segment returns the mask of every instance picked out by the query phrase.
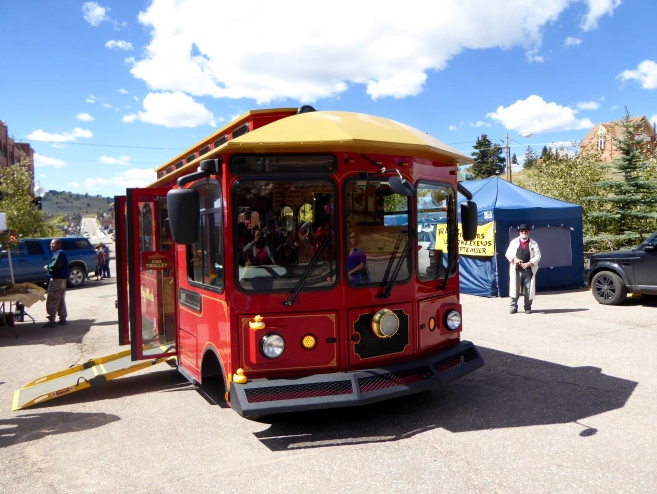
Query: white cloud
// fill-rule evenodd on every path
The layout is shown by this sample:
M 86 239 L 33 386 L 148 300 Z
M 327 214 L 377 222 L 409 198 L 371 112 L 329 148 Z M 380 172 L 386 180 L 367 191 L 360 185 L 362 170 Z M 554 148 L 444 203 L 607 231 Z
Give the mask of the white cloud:
M 102 103 L 102 106 L 105 108 L 111 109 L 114 107 L 110 104 L 106 103 Z
M 66 142 L 75 142 L 79 138 L 92 138 L 93 136 L 92 132 L 88 130 L 80 128 L 75 128 L 71 131 L 65 132 L 58 134 L 47 133 L 39 129 L 34 131 L 26 137 L 32 141 L 63 143 Z
M 83 121 L 93 121 L 94 119 L 90 114 L 86 113 L 78 113 L 75 118 L 78 120 Z
M 123 122 L 131 122 L 137 119 L 143 122 L 175 128 L 186 127 L 194 127 L 207 124 L 215 127 L 215 116 L 201 104 L 195 102 L 191 97 L 180 92 L 174 92 L 172 93 L 150 93 L 144 98 L 143 102 L 144 112 L 139 111 L 137 115 L 134 114 L 123 116 Z
M 125 166 L 130 165 L 130 156 L 121 155 L 119 158 L 115 158 L 106 156 L 100 156 L 99 161 L 104 164 L 120 165 Z
M 64 160 L 53 158 L 42 155 L 38 153 L 34 153 L 34 164 L 36 168 L 46 167 L 47 166 L 51 166 L 57 168 L 65 167 L 67 164 Z
M 133 49 L 133 45 L 129 42 L 121 40 L 117 41 L 112 39 L 105 44 L 105 47 L 111 49 L 118 49 L 126 51 L 132 50 Z
M 78 183 L 76 182 L 72 182 L 68 184 L 67 185 L 71 187 L 78 188 L 80 187 Z
M 137 96 L 133 96 L 134 100 L 137 102 L 139 102 L 139 98 Z
M 483 121 L 478 121 L 475 123 L 469 123 L 470 127 L 477 127 L 475 128 L 484 127 L 491 127 L 491 124 Z
M 553 102 L 547 103 L 540 96 L 532 95 L 523 101 L 519 100 L 508 107 L 499 106 L 495 112 L 486 115 L 502 124 L 505 128 L 521 133 L 535 133 L 585 129 L 591 128 L 593 124 L 588 118 L 578 119 L 574 116 L 580 111 Z
M 154 182 L 156 178 L 155 169 L 138 169 L 134 168 L 110 178 L 89 178 L 84 181 L 84 187 L 89 190 L 95 190 L 103 186 L 116 185 L 127 188 L 142 187 Z
M 118 89 L 118 92 L 125 95 L 126 94 L 128 94 L 128 91 L 122 88 Z
M 566 38 L 564 42 L 564 46 L 568 47 L 577 46 L 581 44 L 582 40 L 578 38 L 572 37 L 570 37 L 570 36 Z
M 599 108 L 600 106 L 599 102 L 593 101 L 589 101 L 591 102 L 581 102 L 577 103 L 577 107 L 581 110 L 595 110 Z
M 137 118 L 138 116 L 135 114 L 129 114 L 122 117 L 122 121 L 126 123 L 130 123 L 134 122 Z
M 98 100 L 97 99 L 94 95 L 90 95 L 85 101 L 89 103 L 94 103 Z
M 644 89 L 657 89 L 657 63 L 650 60 L 645 60 L 637 65 L 637 70 L 626 70 L 616 77 L 620 79 L 624 82 L 630 80 L 636 80 L 640 81 Z
M 605 15 L 613 16 L 613 11 L 621 4 L 621 0 L 588 0 L 585 2 L 589 5 L 589 10 L 582 23 L 581 27 L 584 32 L 597 28 L 599 19 Z
M 101 7 L 98 3 L 94 2 L 87 2 L 83 4 L 82 9 L 84 15 L 84 19 L 93 26 L 97 27 L 101 22 L 110 20 L 106 13 L 111 9 L 109 8 Z
M 527 57 L 528 62 L 533 63 L 533 62 L 540 63 L 544 61 L 543 55 L 539 55 L 539 53 L 537 49 L 532 49 L 534 50 L 529 50 L 525 53 L 526 59 Z
M 222 3 L 209 0 L 153 0 L 149 7 L 139 15 L 139 21 L 150 31 L 151 41 L 142 59 L 128 58 L 133 76 L 145 81 L 152 91 L 183 92 L 196 96 L 209 96 L 217 98 L 253 98 L 260 104 L 287 97 L 306 102 L 339 95 L 355 84 L 364 85 L 372 100 L 388 97 L 400 98 L 421 93 L 429 71 L 444 69 L 450 60 L 465 50 L 520 47 L 526 52 L 529 60 L 537 62 L 543 60 L 539 54 L 544 30 L 576 1 L 588 6 L 585 25 L 592 29 L 600 16 L 611 14 L 617 0 L 543 0 L 539 9 L 535 3 L 524 0 L 507 0 L 503 2 L 478 2 L 476 8 L 461 0 L 442 0 L 440 15 L 426 15 L 435 9 L 435 1 L 417 1 L 406 9 L 397 2 L 382 0 L 374 10 L 369 2 L 335 1 L 317 17 L 312 3 L 254 0 L 234 9 L 226 9 Z M 228 50 L 216 41 L 216 21 L 222 18 L 222 36 L 226 39 L 240 39 Z M 250 36 L 244 36 L 244 25 L 249 25 Z
M 453 125 L 449 125 L 448 129 L 451 131 L 454 131 L 458 129 L 457 126 Z

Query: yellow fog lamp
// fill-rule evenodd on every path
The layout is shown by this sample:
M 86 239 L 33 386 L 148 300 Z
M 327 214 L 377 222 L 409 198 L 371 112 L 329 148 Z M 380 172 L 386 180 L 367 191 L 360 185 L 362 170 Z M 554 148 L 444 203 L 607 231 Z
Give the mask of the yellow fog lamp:
M 302 337 L 301 344 L 303 348 L 307 350 L 311 350 L 315 348 L 317 341 L 315 336 L 311 334 L 307 334 Z
M 376 337 L 384 339 L 393 337 L 397 332 L 399 328 L 399 320 L 392 310 L 388 309 L 380 309 L 374 316 L 372 320 L 372 330 Z

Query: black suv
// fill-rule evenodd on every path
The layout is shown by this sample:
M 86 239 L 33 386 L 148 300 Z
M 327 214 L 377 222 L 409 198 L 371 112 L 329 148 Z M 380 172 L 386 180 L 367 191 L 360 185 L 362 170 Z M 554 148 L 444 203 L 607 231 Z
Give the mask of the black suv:
M 609 305 L 617 305 L 623 303 L 628 292 L 641 294 L 647 298 L 657 298 L 657 251 L 655 247 L 657 240 L 657 231 L 645 241 L 633 250 L 623 250 L 598 253 L 591 255 L 589 267 L 585 270 L 584 279 L 586 285 L 591 288 L 594 297 L 599 303 Z

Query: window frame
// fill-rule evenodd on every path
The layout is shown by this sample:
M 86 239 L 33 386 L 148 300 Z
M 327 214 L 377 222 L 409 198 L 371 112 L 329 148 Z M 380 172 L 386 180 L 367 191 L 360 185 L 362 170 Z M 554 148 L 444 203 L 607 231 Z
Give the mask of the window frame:
M 451 194 L 453 201 L 453 215 L 456 220 L 450 229 L 449 220 L 449 211 L 446 211 L 446 224 L 448 231 L 448 268 L 451 268 L 446 276 L 438 276 L 439 270 L 436 271 L 436 277 L 420 276 L 420 257 L 418 248 L 420 239 L 419 231 L 416 232 L 415 249 L 417 258 L 415 264 L 415 271 L 419 283 L 427 283 L 442 282 L 442 286 L 438 285 L 437 289 L 445 289 L 449 279 L 455 277 L 458 271 L 457 267 L 458 261 L 458 240 L 459 236 L 458 229 L 459 222 L 458 213 L 458 199 L 457 190 L 451 182 L 437 180 L 421 179 L 415 184 L 416 190 L 416 194 L 414 204 L 416 223 L 420 222 L 420 210 L 418 207 L 419 189 L 424 185 L 428 185 L 438 187 L 443 187 L 451 190 Z M 452 251 L 456 257 L 455 262 L 450 264 L 449 255 Z
M 205 241 L 208 240 L 208 245 L 204 252 L 203 262 L 208 262 L 208 273 L 210 273 L 210 266 L 212 259 L 219 257 L 219 265 L 222 266 L 221 274 L 221 281 L 219 285 L 206 284 L 205 281 L 200 281 L 192 278 L 194 271 L 193 261 L 194 257 L 192 250 L 196 247 L 196 243 L 188 245 L 186 249 L 186 261 L 187 281 L 190 286 L 196 287 L 212 291 L 221 294 L 224 292 L 226 284 L 225 267 L 225 239 L 224 214 L 225 210 L 224 203 L 224 193 L 221 182 L 215 179 L 206 179 L 194 184 L 191 189 L 195 190 L 205 186 L 211 185 L 215 186 L 219 193 L 215 201 L 220 203 L 220 207 L 215 207 L 199 209 L 199 228 L 197 241 L 202 241 L 204 246 Z M 210 246 L 212 239 L 207 228 L 207 216 L 218 216 L 220 223 L 219 225 L 214 225 L 213 231 L 219 231 L 220 238 L 215 241 L 215 252 L 210 253 Z M 205 266 L 202 266 L 202 273 L 205 273 Z M 205 280 L 205 274 L 202 278 Z

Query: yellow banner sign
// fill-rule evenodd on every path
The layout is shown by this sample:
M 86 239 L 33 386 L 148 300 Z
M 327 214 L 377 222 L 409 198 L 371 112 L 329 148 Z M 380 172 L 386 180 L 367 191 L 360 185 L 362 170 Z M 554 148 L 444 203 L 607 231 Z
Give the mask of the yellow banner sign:
M 462 235 L 462 226 L 459 222 L 459 255 L 478 256 L 494 256 L 495 252 L 494 227 L 494 221 L 483 225 L 478 225 L 477 230 L 477 235 L 475 239 L 471 241 L 464 241 Z M 436 244 L 435 248 L 444 252 L 448 252 L 447 243 L 447 236 L 446 225 L 436 225 Z

